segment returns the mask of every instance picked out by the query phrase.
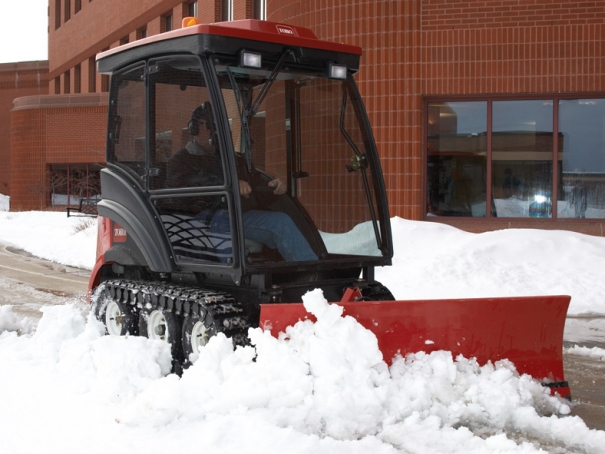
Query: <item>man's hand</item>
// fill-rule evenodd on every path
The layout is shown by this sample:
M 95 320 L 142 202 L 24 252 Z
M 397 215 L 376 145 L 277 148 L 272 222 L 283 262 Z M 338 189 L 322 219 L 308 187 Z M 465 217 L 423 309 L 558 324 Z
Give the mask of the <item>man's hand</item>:
M 268 182 L 269 187 L 274 189 L 273 193 L 277 195 L 281 195 L 285 193 L 287 188 L 286 184 L 279 178 L 276 178 Z
M 239 180 L 239 187 L 240 195 L 246 198 L 249 198 L 252 191 L 252 189 L 250 185 L 247 181 L 243 180 Z

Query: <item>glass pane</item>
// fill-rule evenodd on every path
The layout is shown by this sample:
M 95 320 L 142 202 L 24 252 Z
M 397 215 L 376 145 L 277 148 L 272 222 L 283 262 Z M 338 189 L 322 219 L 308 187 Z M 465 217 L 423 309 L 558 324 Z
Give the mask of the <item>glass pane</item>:
M 298 180 L 298 199 L 314 220 L 321 233 L 328 252 L 332 254 L 365 255 L 381 256 L 371 224 L 372 210 L 376 211 L 376 206 L 371 163 L 363 160 L 368 143 L 366 131 L 359 123 L 359 117 L 349 91 L 343 92 L 342 82 L 317 79 L 300 88 L 300 163 L 300 171 L 308 173 L 308 177 Z M 360 243 L 352 244 L 349 233 L 354 231 Z M 324 140 L 317 140 L 318 134 Z
M 96 165 L 92 165 L 83 164 L 79 165 L 70 165 L 70 191 L 72 203 L 74 199 L 78 201 L 82 198 L 96 198 L 100 193 L 100 176 Z
M 605 218 L 605 99 L 577 99 L 575 100 L 562 100 L 559 104 L 559 161 L 561 174 L 557 202 L 558 207 L 557 216 L 563 218 Z
M 133 69 L 129 69 L 118 75 L 113 80 L 115 89 L 112 93 L 112 98 L 110 102 L 109 129 L 109 148 L 108 161 L 121 166 L 133 172 L 137 177 L 145 174 L 145 123 L 140 120 L 145 117 L 145 97 L 144 66 L 139 66 Z M 142 181 L 138 177 L 136 181 Z
M 525 101 L 493 101 L 492 116 L 492 191 L 497 217 L 552 217 L 553 121 L 553 100 L 527 100 Z
M 230 214 L 224 184 L 224 171 L 218 142 L 215 115 L 199 60 L 194 57 L 176 57 L 167 59 L 151 61 L 150 94 L 151 103 L 149 107 L 153 130 L 149 133 L 150 167 L 148 174 L 149 190 L 162 191 L 154 201 L 171 245 L 177 263 L 208 261 L 229 264 L 233 262 Z
M 51 197 L 51 205 L 62 205 L 77 204 L 78 200 L 72 200 L 69 195 L 68 190 L 68 181 L 69 177 L 67 165 L 51 165 L 49 173 L 49 181 Z
M 159 70 L 153 77 L 153 91 L 155 102 L 151 107 L 152 116 L 155 120 L 151 148 L 150 189 L 222 186 L 224 181 L 224 175 L 218 147 L 216 124 L 214 117 L 214 111 L 199 62 L 196 58 L 177 58 L 166 61 L 155 62 Z
M 241 199 L 244 222 L 252 211 L 286 214 L 294 225 L 293 232 L 299 232 L 320 260 L 339 260 L 348 256 L 381 256 L 379 225 L 375 230 L 372 223 L 373 213 L 377 213 L 372 161 L 367 153 L 371 138 L 361 122 L 361 107 L 351 93 L 355 89 L 347 82 L 326 79 L 317 74 L 284 68 L 275 76 L 276 80 L 265 90 L 270 70 L 250 70 L 233 66 L 228 69 L 222 65 L 217 67 L 232 135 L 232 141 L 238 164 L 239 180 L 249 182 L 252 190 L 249 197 Z M 267 184 L 275 178 L 282 181 L 288 190 L 278 196 L 267 190 Z M 251 263 L 277 261 L 264 247 L 261 255 L 250 257 Z M 251 160 L 251 171 L 247 170 L 247 160 Z M 234 83 L 238 89 L 230 90 Z M 248 111 L 250 116 L 239 114 Z
M 486 217 L 486 211 L 487 104 L 483 101 L 474 101 L 470 102 L 444 102 L 428 103 L 427 172 L 427 208 L 429 216 L 461 216 Z

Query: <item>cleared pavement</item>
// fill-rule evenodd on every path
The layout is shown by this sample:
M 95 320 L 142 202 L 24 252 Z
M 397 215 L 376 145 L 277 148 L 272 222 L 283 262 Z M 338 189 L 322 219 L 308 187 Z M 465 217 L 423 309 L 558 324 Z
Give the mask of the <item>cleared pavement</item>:
M 68 302 L 79 304 L 85 304 L 88 283 L 89 271 L 77 269 L 35 258 L 26 252 L 6 245 L 0 245 L 0 305 L 12 305 L 14 314 L 26 316 L 36 320 L 41 317 L 40 308 L 45 305 L 64 304 Z

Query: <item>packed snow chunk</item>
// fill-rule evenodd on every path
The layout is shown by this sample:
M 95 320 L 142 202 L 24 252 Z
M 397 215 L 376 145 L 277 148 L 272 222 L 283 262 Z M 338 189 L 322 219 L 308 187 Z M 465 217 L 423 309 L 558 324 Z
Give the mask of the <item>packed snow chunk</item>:
M 597 347 L 591 347 L 580 346 L 576 344 L 572 347 L 564 349 L 565 352 L 571 354 L 588 357 L 599 360 L 605 361 L 605 349 Z M 0 328 L 1 326 L 1 319 L 0 321 Z
M 207 418 L 209 414 L 227 414 L 235 408 L 240 406 L 236 400 L 236 396 L 229 396 L 224 390 L 230 386 L 225 384 L 226 378 L 221 367 L 225 361 L 229 361 L 234 354 L 232 341 L 220 333 L 210 339 L 201 351 L 194 364 L 185 370 L 180 380 L 174 375 L 169 376 L 162 380 L 155 381 L 130 404 L 119 417 L 119 421 L 127 425 L 149 427 L 160 427 L 171 424 L 177 421 L 202 421 Z M 246 377 L 241 377 L 240 384 L 246 383 Z M 228 403 L 223 401 L 224 397 L 231 399 Z
M 287 329 L 288 341 L 308 364 L 313 380 L 313 403 L 309 423 L 314 427 L 315 433 L 328 435 L 337 439 L 348 439 L 375 433 L 385 415 L 384 405 L 388 395 L 388 384 L 390 377 L 375 335 L 349 316 L 342 317 L 342 307 L 326 302 L 321 290 L 315 290 L 303 295 L 303 302 L 306 309 L 317 317 L 316 324 L 299 323 Z
M 422 418 L 419 413 L 414 412 L 399 424 L 386 426 L 379 436 L 382 441 L 398 448 L 399 452 L 412 453 L 475 454 L 534 453 L 546 453 L 526 441 L 519 445 L 502 434 L 485 438 L 477 436 L 466 427 L 443 427 L 439 418 L 431 415 L 427 418 Z
M 329 304 L 319 288 L 306 293 L 303 297 L 303 303 L 306 309 L 317 318 L 317 322 L 313 325 L 312 335 L 308 339 L 312 340 L 317 348 L 326 347 L 333 352 L 336 361 L 345 362 L 354 359 L 358 367 L 386 367 L 375 334 L 361 326 L 353 317 L 347 316 L 343 317 L 343 307 L 336 304 Z M 291 329 L 286 332 L 291 336 Z M 321 366 L 317 363 L 316 367 Z
M 565 414 L 569 413 L 569 407 L 558 398 L 549 396 L 549 391 L 536 380 L 527 375 L 519 376 L 512 363 L 507 360 L 481 366 L 473 359 L 469 359 L 459 356 L 454 360 L 449 352 L 437 351 L 429 354 L 421 352 L 396 359 L 391 367 L 392 383 L 391 398 L 388 402 L 393 423 L 399 420 L 405 421 L 412 416 L 422 419 L 437 418 L 441 428 L 462 426 L 482 437 L 492 435 L 504 430 L 522 433 L 533 434 L 532 424 L 545 419 L 542 415 Z M 533 423 L 528 419 L 523 420 L 518 417 L 519 408 L 533 414 L 535 419 Z M 386 432 L 391 433 L 399 440 L 401 434 L 395 429 Z
M 43 315 L 38 325 L 36 332 L 33 337 L 33 341 L 37 344 L 39 348 L 49 355 L 54 355 L 58 360 L 61 349 L 66 341 L 73 339 L 85 331 L 86 322 L 81 312 L 72 303 L 67 305 L 49 306 L 44 306 L 40 309 Z
M 0 193 L 0 211 L 4 211 L 8 212 L 10 209 L 10 197 Z
M 94 368 L 95 392 L 99 393 L 112 400 L 133 399 L 145 390 L 159 379 L 169 374 L 171 370 L 171 360 L 170 347 L 166 342 L 135 336 L 105 336 L 91 343 L 92 364 Z M 116 352 L 121 352 L 117 356 Z
M 0 306 L 0 333 L 7 331 L 12 332 L 17 332 L 21 334 L 28 334 L 32 332 L 33 328 L 33 322 L 29 319 L 25 318 L 25 319 L 20 318 L 13 312 L 11 304 L 6 306 Z
M 177 422 L 207 420 L 219 417 L 248 414 L 259 420 L 283 428 L 289 427 L 303 433 L 343 440 L 354 440 L 378 433 L 385 414 L 385 404 L 388 397 L 389 372 L 378 349 L 375 337 L 350 317 L 341 317 L 342 308 L 329 306 L 319 291 L 304 296 L 318 319 L 317 323 L 301 322 L 287 329 L 287 336 L 279 339 L 260 329 L 250 329 L 249 334 L 253 347 L 239 347 L 233 351 L 232 342 L 222 334 L 213 337 L 201 351 L 195 363 L 184 372 L 180 380 L 166 379 L 155 381 L 121 414 L 119 420 L 130 425 L 157 426 Z
M 170 346 L 164 342 L 154 341 L 140 337 L 118 336 L 105 336 L 105 327 L 90 314 L 87 322 L 81 311 L 72 304 L 60 306 L 47 306 L 42 308 L 43 315 L 36 332 L 31 338 L 31 342 L 22 344 L 22 348 L 27 349 L 31 358 L 40 363 L 47 364 L 51 370 L 63 375 L 74 391 L 82 393 L 93 391 L 108 400 L 118 400 L 135 396 L 144 390 L 150 383 L 170 373 L 171 361 Z

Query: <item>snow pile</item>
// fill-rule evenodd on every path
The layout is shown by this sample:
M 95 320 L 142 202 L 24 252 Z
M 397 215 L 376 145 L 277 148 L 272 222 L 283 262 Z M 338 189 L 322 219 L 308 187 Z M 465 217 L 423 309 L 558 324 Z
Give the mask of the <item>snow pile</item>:
M 571 295 L 572 299 L 568 314 L 605 314 L 605 299 L 601 297 L 605 292 L 605 238 L 586 235 L 573 232 L 525 229 L 511 229 L 477 234 L 465 232 L 448 225 L 392 218 L 395 255 L 393 261 L 393 266 L 377 270 L 376 278 L 389 288 L 397 299 L 423 299 L 545 295 Z
M 396 217 L 392 221 L 394 248 L 393 266 L 376 269 L 376 278 L 389 288 L 397 299 L 424 299 L 546 295 L 564 294 L 572 296 L 568 315 L 593 314 L 605 314 L 605 239 L 573 232 L 524 229 L 513 229 L 477 234 L 465 232 L 450 226 L 431 222 L 411 221 Z M 92 269 L 95 261 L 97 224 L 93 218 L 66 217 L 65 213 L 49 212 L 0 212 L 0 239 L 28 251 L 36 256 L 71 266 Z M 357 227 L 350 233 L 353 239 L 344 235 L 332 235 L 325 237 L 332 246 L 342 252 L 345 245 L 359 253 L 361 249 L 371 254 L 375 252 L 375 244 L 361 244 L 354 239 L 364 230 L 373 228 L 369 223 Z
M 0 212 L 0 238 L 4 243 L 8 243 L 25 250 L 37 257 L 53 261 L 64 265 L 87 269 L 91 269 L 95 264 L 97 225 L 96 219 L 88 217 L 67 217 L 65 212 Z
M 21 333 L 31 333 L 34 328 L 32 320 L 19 318 L 12 312 L 12 306 L 8 305 L 9 306 L 0 306 L 0 334 L 4 331 L 13 331 Z
M 10 205 L 10 197 L 3 194 L 0 194 L 0 211 L 9 211 Z
M 597 347 L 593 347 L 591 348 L 582 346 L 574 345 L 573 347 L 565 349 L 565 352 L 576 355 L 589 357 L 600 360 L 605 361 L 605 349 Z
M 35 334 L 23 337 L 7 331 L 0 335 L 0 399 L 5 410 L 0 415 L 0 437 L 5 452 L 132 452 L 133 448 L 153 453 L 186 448 L 209 452 L 317 453 L 340 452 L 369 453 L 416 452 L 467 453 L 535 452 L 555 446 L 597 454 L 605 444 L 605 432 L 589 430 L 578 417 L 560 417 L 570 411 L 567 403 L 551 396 L 539 383 L 527 376 L 519 376 L 507 361 L 481 366 L 463 357 L 453 359 L 448 352 L 420 353 L 397 359 L 389 369 L 383 361 L 374 336 L 350 317 L 341 317 L 342 307 L 327 304 L 320 290 L 305 295 L 305 307 L 316 315 L 318 322 L 300 322 L 277 339 L 259 329 L 251 330 L 252 347 L 232 349 L 231 342 L 222 335 L 212 338 L 195 363 L 180 378 L 170 374 L 170 351 L 163 343 L 142 338 L 103 336 L 103 328 L 95 319 L 85 317 L 72 305 L 47 307 Z M 28 436 L 34 426 L 36 435 Z
M 318 322 L 300 322 L 277 339 L 258 329 L 249 333 L 255 347 L 232 349 L 231 342 L 220 335 L 212 338 L 195 363 L 180 378 L 170 373 L 170 352 L 166 345 L 143 338 L 104 336 L 103 326 L 82 312 L 83 304 L 49 305 L 43 309 L 43 316 L 35 330 L 29 321 L 19 319 L 8 306 L 0 306 L 0 451 L 10 453 L 163 453 L 189 449 L 212 453 L 373 453 L 497 453 L 570 452 L 603 453 L 605 432 L 589 430 L 580 418 L 569 416 L 569 403 L 551 397 L 539 383 L 527 376 L 520 376 L 508 361 L 485 365 L 441 351 L 428 354 L 420 352 L 395 360 L 390 368 L 383 360 L 374 335 L 343 314 L 339 306 L 327 304 L 319 289 L 306 295 L 305 306 L 317 316 Z M 377 270 L 375 275 L 400 299 L 563 294 L 572 295 L 570 313 L 605 314 L 605 239 L 561 231 L 508 230 L 474 235 L 440 224 L 392 219 L 395 248 L 394 266 Z M 91 269 L 95 261 L 96 223 L 87 218 L 67 218 L 65 213 L 0 213 L 0 239 L 37 256 L 68 265 Z M 605 360 L 604 349 L 575 347 L 567 352 Z M 596 322 L 589 330 L 602 341 L 602 324 Z

